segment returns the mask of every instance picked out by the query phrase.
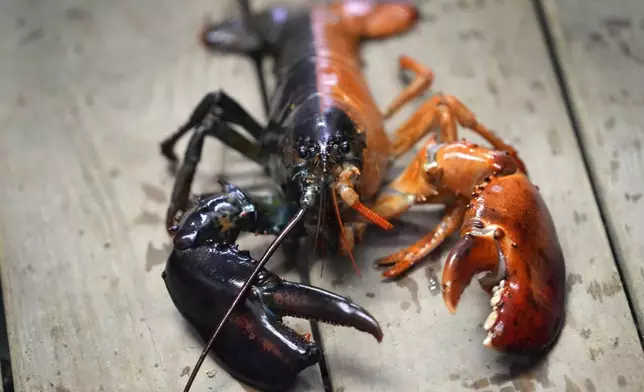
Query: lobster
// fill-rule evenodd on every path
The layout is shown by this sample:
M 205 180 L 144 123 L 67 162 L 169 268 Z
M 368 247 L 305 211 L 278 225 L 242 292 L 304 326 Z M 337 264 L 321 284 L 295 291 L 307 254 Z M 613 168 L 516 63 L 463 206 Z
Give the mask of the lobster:
M 302 238 L 314 239 L 314 251 L 330 250 L 349 257 L 359 273 L 351 252 L 369 223 L 386 230 L 393 228 L 388 219 L 399 216 L 417 202 L 447 203 L 447 214 L 428 247 L 405 253 L 418 255 L 448 237 L 467 215 L 462 241 L 457 244 L 445 269 L 444 294 L 448 307 L 454 308 L 465 285 L 478 270 L 504 271 L 500 264 L 478 258 L 500 241 L 497 235 L 513 239 L 527 258 L 538 254 L 537 269 L 516 261 L 513 254 L 502 255 L 514 274 L 502 284 L 498 301 L 517 322 L 516 308 L 533 306 L 533 316 L 549 327 L 560 313 L 561 271 L 551 266 L 562 258 L 548 212 L 537 193 L 530 194 L 525 168 L 516 151 L 477 121 L 473 113 L 451 95 L 432 97 L 389 139 L 383 123 L 431 86 L 434 73 L 408 56 L 399 57 L 400 68 L 416 75 L 382 112 L 376 105 L 360 71 L 359 41 L 390 36 L 408 31 L 418 18 L 418 10 L 412 3 L 351 0 L 296 10 L 273 8 L 253 14 L 244 6 L 245 18 L 208 24 L 201 33 L 202 42 L 212 51 L 245 54 L 259 62 L 264 55 L 273 57 L 276 86 L 269 99 L 260 71 L 260 79 L 268 123 L 262 126 L 224 91 L 208 93 L 181 127 L 161 143 L 162 154 L 173 163 L 179 161 L 173 150 L 178 140 L 194 128 L 177 174 L 165 223 L 175 244 L 163 274 L 167 289 L 179 312 L 196 328 L 203 339 L 217 327 L 201 357 L 212 347 L 215 357 L 233 377 L 262 390 L 281 390 L 292 384 L 299 371 L 318 362 L 319 353 L 307 338 L 285 328 L 275 328 L 281 316 L 292 315 L 354 327 L 383 340 L 379 324 L 368 312 L 349 300 L 311 286 L 283 281 L 262 266 L 282 240 L 295 241 Z M 222 182 L 223 192 L 190 197 L 190 189 L 206 136 L 212 136 L 261 166 L 279 189 L 268 197 L 253 197 L 231 184 Z M 443 144 L 432 141 L 396 182 L 384 187 L 385 176 L 391 162 L 409 151 L 438 120 Z M 234 245 L 241 232 L 278 236 L 258 263 Z M 445 148 L 460 146 L 456 138 L 456 122 L 483 136 L 495 150 L 469 146 L 459 153 L 435 159 Z M 496 335 L 513 337 L 506 347 L 521 347 L 540 344 L 544 338 L 526 326 L 527 340 L 511 326 L 504 327 L 503 311 L 497 311 Z M 422 257 L 393 256 L 380 264 L 397 263 L 386 275 L 397 276 Z M 466 203 L 467 187 L 479 185 L 483 172 L 497 185 L 482 187 L 476 200 Z M 523 210 L 502 210 L 504 196 L 524 200 Z M 524 216 L 539 217 L 534 230 L 521 226 Z M 495 197 L 488 194 L 499 187 L 508 190 Z M 494 227 L 493 242 L 487 241 L 488 226 Z M 540 332 L 547 337 L 553 334 L 552 328 Z M 237 292 L 235 299 L 224 315 L 224 309 Z M 513 229 L 524 237 L 513 238 Z M 536 232 L 541 242 L 529 236 Z M 193 367 L 192 380 L 200 366 Z M 240 126 L 247 136 L 232 127 Z M 513 289 L 525 295 L 513 296 Z

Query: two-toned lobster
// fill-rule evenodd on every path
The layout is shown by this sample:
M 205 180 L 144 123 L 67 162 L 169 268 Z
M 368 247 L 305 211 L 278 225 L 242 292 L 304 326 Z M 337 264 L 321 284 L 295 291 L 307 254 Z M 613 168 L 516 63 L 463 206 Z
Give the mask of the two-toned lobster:
M 449 255 L 443 274 L 444 301 L 452 312 L 470 279 L 485 272 L 479 283 L 492 297 L 493 310 L 484 327 L 489 332 L 484 344 L 502 351 L 528 351 L 542 349 L 552 344 L 562 326 L 565 272 L 562 253 L 550 214 L 536 187 L 532 185 L 515 150 L 477 121 L 473 113 L 452 95 L 437 95 L 429 99 L 389 138 L 385 130 L 385 121 L 432 86 L 433 72 L 407 56 L 400 57 L 400 68 L 416 76 L 383 111 L 378 108 L 360 71 L 359 46 L 362 39 L 389 37 L 409 30 L 420 17 L 417 8 L 409 2 L 352 0 L 297 9 L 275 8 L 248 15 L 245 19 L 210 24 L 202 31 L 202 41 L 212 50 L 258 57 L 273 56 L 276 86 L 270 97 L 265 97 L 269 124 L 262 126 L 223 90 L 206 95 L 183 126 L 161 144 L 162 152 L 169 160 L 178 161 L 172 149 L 178 140 L 191 129 L 195 129 L 178 172 L 167 216 L 167 226 L 175 244 L 163 275 L 174 304 L 205 340 L 209 336 L 257 262 L 234 245 L 241 232 L 272 235 L 288 235 L 289 239 L 314 238 L 316 251 L 330 250 L 350 256 L 369 223 L 387 230 L 393 226 L 387 220 L 398 217 L 418 203 L 445 203 L 446 212 L 439 226 L 416 244 L 379 261 L 383 265 L 394 265 L 383 274 L 393 278 L 408 270 L 459 228 L 461 239 Z M 383 334 L 376 320 L 364 309 L 344 298 L 310 286 L 285 281 L 263 269 L 245 298 L 232 312 L 213 348 L 214 355 L 231 375 L 262 390 L 279 390 L 290 386 L 299 372 L 318 361 L 316 345 L 279 322 L 283 315 L 299 316 L 357 328 L 381 340 Z M 206 136 L 212 136 L 262 166 L 279 189 L 272 197 L 252 196 L 226 182 L 222 192 L 190 198 L 190 189 Z M 405 171 L 392 184 L 383 183 L 391 161 L 405 154 L 436 127 L 440 140 L 433 133 Z M 490 149 L 457 138 L 457 125 L 471 129 L 491 143 Z M 230 125 L 242 127 L 246 136 Z

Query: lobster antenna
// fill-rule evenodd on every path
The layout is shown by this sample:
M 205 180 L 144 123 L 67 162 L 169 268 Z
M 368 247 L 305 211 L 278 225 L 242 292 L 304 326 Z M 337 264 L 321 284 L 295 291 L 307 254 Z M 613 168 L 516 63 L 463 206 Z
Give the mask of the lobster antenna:
M 201 354 L 184 388 L 184 392 L 188 392 L 207 354 L 219 333 L 237 305 L 249 289 L 251 284 L 264 266 L 286 237 L 295 226 L 303 217 L 306 211 L 306 207 L 302 207 L 298 211 L 295 216 L 291 219 L 287 225 L 269 246 L 262 257 L 257 264 L 256 268 L 247 280 L 237 296 L 224 316 Z

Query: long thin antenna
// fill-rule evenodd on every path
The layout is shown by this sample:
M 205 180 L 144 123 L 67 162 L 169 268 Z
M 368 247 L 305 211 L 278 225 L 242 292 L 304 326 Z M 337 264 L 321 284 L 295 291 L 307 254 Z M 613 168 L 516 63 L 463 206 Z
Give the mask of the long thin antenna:
M 258 263 L 255 269 L 244 285 L 217 327 L 211 338 L 202 352 L 192 372 L 184 389 L 184 392 L 188 392 L 207 354 L 223 326 L 231 315 L 234 309 L 248 290 L 258 274 L 279 246 L 295 226 L 303 217 L 307 208 L 301 208 L 280 233 L 275 240 L 271 243 Z

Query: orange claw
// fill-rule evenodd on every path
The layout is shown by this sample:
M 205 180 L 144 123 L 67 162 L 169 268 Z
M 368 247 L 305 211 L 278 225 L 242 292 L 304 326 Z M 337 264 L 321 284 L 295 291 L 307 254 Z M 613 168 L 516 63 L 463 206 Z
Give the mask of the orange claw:
M 388 218 L 401 215 L 413 205 L 429 203 L 446 204 L 446 212 L 440 225 L 415 244 L 380 260 L 381 265 L 395 264 L 382 275 L 395 278 L 427 255 L 460 227 L 460 239 L 447 258 L 443 273 L 443 298 L 448 309 L 454 313 L 461 296 L 473 277 L 487 272 L 486 276 L 479 279 L 481 285 L 492 297 L 490 302 L 493 309 L 484 326 L 489 333 L 483 344 L 496 350 L 520 353 L 537 351 L 551 346 L 561 330 L 564 311 L 565 281 L 565 265 L 558 237 L 548 209 L 537 188 L 529 180 L 518 157 L 511 152 L 490 149 L 465 141 L 455 141 L 439 144 L 431 137 L 403 173 L 393 181 L 372 207 L 376 212 Z
M 561 330 L 564 311 L 565 281 L 565 265 L 557 233 L 548 209 L 537 188 L 532 184 L 523 170 L 523 164 L 513 153 L 485 148 L 463 141 L 446 144 L 436 150 L 432 162 L 428 162 L 427 171 L 433 185 L 443 192 L 449 191 L 456 196 L 469 200 L 460 231 L 460 239 L 449 254 L 443 272 L 443 298 L 449 310 L 454 313 L 464 289 L 476 275 L 487 272 L 478 282 L 492 297 L 490 303 L 493 309 L 483 326 L 488 333 L 484 345 L 502 351 L 519 353 L 532 352 L 547 348 L 556 338 Z
M 563 325 L 565 290 L 565 267 L 563 255 L 554 224 L 546 205 L 537 188 L 528 179 L 524 173 L 518 172 L 507 176 L 494 176 L 483 186 L 479 187 L 465 215 L 464 223 L 460 231 L 461 238 L 449 254 L 443 272 L 443 298 L 448 309 L 454 313 L 464 289 L 474 276 L 483 271 L 489 274 L 478 280 L 483 289 L 492 295 L 490 303 L 493 309 L 483 326 L 488 333 L 484 342 L 486 346 L 501 351 L 518 352 L 532 352 L 547 348 L 556 340 Z

